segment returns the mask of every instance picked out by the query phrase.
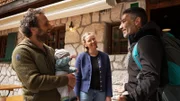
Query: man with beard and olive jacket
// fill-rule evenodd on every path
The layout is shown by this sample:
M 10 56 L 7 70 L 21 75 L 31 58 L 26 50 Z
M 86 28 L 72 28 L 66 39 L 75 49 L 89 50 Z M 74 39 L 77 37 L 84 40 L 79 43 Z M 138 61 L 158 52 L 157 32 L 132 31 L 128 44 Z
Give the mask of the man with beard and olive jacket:
M 162 67 L 167 66 L 166 64 L 165 55 L 164 49 L 160 38 L 161 36 L 161 32 L 159 28 L 155 23 L 151 22 L 147 22 L 147 15 L 144 9 L 139 7 L 134 7 L 125 10 L 121 18 L 121 23 L 119 27 L 122 31 L 124 37 L 128 37 L 130 44 L 130 52 L 132 53 L 133 48 L 136 43 L 138 43 L 137 48 L 137 49 L 139 53 L 139 60 L 142 66 L 142 70 L 140 70 L 133 59 L 132 55 L 130 55 L 129 60 L 128 69 L 129 79 L 127 83 L 125 84 L 125 88 L 126 94 L 124 93 L 119 97 L 118 101 L 157 101 L 157 89 L 160 85 L 161 81 L 160 83 L 161 78 L 160 73 Z
M 45 41 L 49 38 L 51 30 L 52 30 L 52 26 L 50 25 L 48 20 L 42 11 L 43 10 L 37 9 L 29 9 L 26 13 L 21 21 L 21 24 L 19 28 L 19 31 L 25 35 L 26 37 L 21 43 L 17 45 L 13 52 L 12 57 L 12 66 L 15 71 L 16 72 L 18 77 L 22 83 L 24 95 L 24 101 L 60 101 L 61 97 L 57 90 L 58 87 L 61 87 L 67 85 L 72 89 L 74 87 L 75 83 L 75 78 L 72 74 L 68 74 L 63 76 L 55 76 L 55 67 L 54 50 L 50 47 L 44 44 L 44 40 Z

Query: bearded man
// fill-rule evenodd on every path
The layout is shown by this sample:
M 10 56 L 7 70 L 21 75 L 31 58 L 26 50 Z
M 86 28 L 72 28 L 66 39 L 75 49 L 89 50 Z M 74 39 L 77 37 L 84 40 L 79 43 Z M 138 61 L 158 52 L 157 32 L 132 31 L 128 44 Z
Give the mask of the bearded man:
M 44 40 L 45 42 L 50 36 L 51 31 L 53 27 L 50 24 L 47 18 L 44 14 L 42 10 L 38 9 L 28 9 L 28 10 L 21 21 L 20 28 L 19 26 L 19 31 L 25 35 L 26 37 L 21 43 L 17 45 L 13 52 L 12 57 L 12 66 L 15 71 L 16 72 L 19 79 L 22 83 L 24 95 L 24 101 L 60 101 L 61 97 L 56 88 L 61 87 L 67 85 L 70 87 L 68 88 L 73 88 L 75 84 L 75 78 L 72 74 L 68 74 L 63 76 L 59 76 L 55 75 L 55 68 L 54 49 L 44 44 Z

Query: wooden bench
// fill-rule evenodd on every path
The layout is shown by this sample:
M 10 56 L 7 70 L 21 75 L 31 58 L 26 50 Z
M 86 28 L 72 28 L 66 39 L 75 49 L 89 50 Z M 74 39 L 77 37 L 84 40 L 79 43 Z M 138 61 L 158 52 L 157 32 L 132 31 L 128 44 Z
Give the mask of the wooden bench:
M 11 84 L 9 85 L 0 85 L 0 90 L 8 90 L 8 94 L 5 96 L 9 96 L 11 90 L 12 91 L 15 89 L 19 89 L 23 87 L 19 85 L 15 85 Z
M 6 98 L 6 101 L 23 101 L 23 96 L 22 95 L 18 95 L 16 96 L 10 96 Z

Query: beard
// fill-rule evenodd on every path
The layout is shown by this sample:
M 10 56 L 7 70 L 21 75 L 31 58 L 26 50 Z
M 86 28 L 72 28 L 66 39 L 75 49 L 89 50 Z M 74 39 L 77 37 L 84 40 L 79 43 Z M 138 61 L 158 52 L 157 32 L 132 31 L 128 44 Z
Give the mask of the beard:
M 49 40 L 50 37 L 47 32 L 43 31 L 39 28 L 39 31 L 37 35 L 36 33 L 36 37 L 38 41 L 44 42 L 48 40 Z

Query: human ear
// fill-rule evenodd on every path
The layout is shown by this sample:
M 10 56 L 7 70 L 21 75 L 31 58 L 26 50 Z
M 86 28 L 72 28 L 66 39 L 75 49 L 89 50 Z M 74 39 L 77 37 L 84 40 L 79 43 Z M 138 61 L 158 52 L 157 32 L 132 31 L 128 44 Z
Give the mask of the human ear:
M 139 17 L 138 16 L 135 20 L 135 25 L 138 27 L 142 26 L 141 25 L 141 18 Z
M 37 28 L 33 27 L 30 28 L 31 33 L 35 33 L 37 30 Z
M 84 39 L 82 43 L 84 47 L 86 47 L 86 43 Z
M 87 46 L 84 42 L 84 47 L 87 48 Z

